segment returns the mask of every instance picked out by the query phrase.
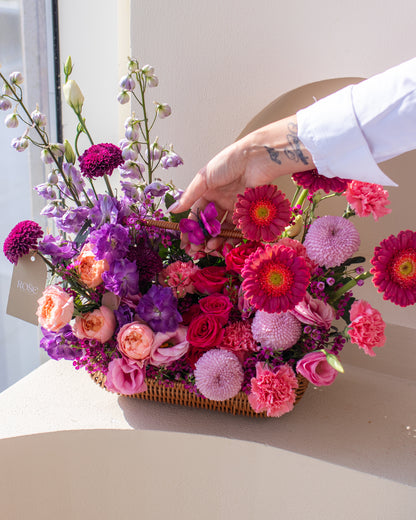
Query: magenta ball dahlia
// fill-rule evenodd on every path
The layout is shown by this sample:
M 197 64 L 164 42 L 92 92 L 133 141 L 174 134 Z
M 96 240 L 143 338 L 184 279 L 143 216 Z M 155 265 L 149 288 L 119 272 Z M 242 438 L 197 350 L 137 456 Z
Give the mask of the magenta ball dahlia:
M 360 244 L 360 238 L 359 233 L 352 222 L 342 217 L 336 216 L 325 216 L 317 219 L 312 223 L 309 229 L 304 242 L 308 257 L 319 264 L 328 267 L 334 267 L 340 265 L 358 251 Z
M 244 378 L 244 374 L 242 366 L 236 355 L 230 351 L 215 349 L 211 349 L 202 355 L 195 364 L 195 369 L 194 373 L 196 386 L 203 396 L 211 400 L 217 401 L 221 401 L 229 399 L 233 397 L 240 391 Z
M 252 331 L 255 341 L 259 342 L 263 348 L 270 348 L 275 351 L 281 351 L 290 348 L 296 344 L 302 333 L 302 326 L 299 320 L 293 316 L 290 312 L 278 313 L 269 313 L 262 311 L 257 311 L 252 323 Z
M 92 179 L 112 174 L 113 170 L 119 166 L 124 162 L 121 149 L 115 145 L 110 143 L 100 143 L 102 144 L 93 145 L 84 152 L 79 158 L 81 172 L 87 177 Z
M 374 256 L 371 261 L 374 267 L 371 270 L 374 285 L 378 288 L 378 291 L 384 293 L 383 298 L 403 307 L 411 305 L 416 303 L 416 232 L 409 230 L 402 231 L 396 236 L 392 235 L 383 241 L 375 249 Z
M 19 259 L 25 255 L 37 249 L 38 240 L 43 236 L 43 232 L 40 226 L 35 222 L 28 219 L 17 224 L 11 231 L 5 240 L 3 248 L 4 254 L 9 261 L 14 264 L 17 264 Z

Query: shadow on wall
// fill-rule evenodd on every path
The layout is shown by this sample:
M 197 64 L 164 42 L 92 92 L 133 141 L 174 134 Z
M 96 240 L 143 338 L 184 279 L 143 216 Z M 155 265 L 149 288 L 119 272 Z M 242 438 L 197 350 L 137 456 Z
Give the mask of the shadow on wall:
M 416 186 L 416 151 L 412 151 L 378 165 L 382 170 L 398 184 L 399 188 L 389 187 L 391 214 L 383 217 L 376 223 L 372 217 L 356 218 L 352 219 L 360 233 L 361 239 L 361 247 L 358 253 L 367 259 L 367 268 L 371 267 L 369 261 L 373 255 L 374 247 L 378 245 L 380 241 L 392 234 L 397 235 L 399 231 L 406 229 L 415 229 L 413 222 L 410 218 L 409 208 L 413 207 L 414 203 L 413 190 Z M 278 97 L 251 119 L 237 138 L 238 139 L 259 128 L 277 120 L 287 117 L 308 106 L 314 102 L 348 85 L 361 82 L 364 78 L 352 77 L 346 77 L 319 81 L 299 87 Z M 355 288 L 354 293 L 356 297 L 367 300 L 381 312 L 385 321 L 391 323 L 416 329 L 413 306 L 403 309 L 383 300 L 369 279 L 362 288 Z M 322 204 L 319 214 L 341 215 L 346 204 L 344 197 L 335 197 Z M 283 177 L 278 180 L 279 187 L 290 199 L 294 191 L 290 177 Z

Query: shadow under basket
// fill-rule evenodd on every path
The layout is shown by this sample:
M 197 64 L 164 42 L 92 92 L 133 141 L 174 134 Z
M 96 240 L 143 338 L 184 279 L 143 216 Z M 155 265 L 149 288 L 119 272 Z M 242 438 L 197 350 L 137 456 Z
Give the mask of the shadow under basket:
M 233 398 L 223 401 L 215 401 L 200 397 L 189 391 L 180 383 L 173 383 L 173 386 L 168 386 L 146 377 L 147 391 L 127 396 L 126 397 L 148 400 L 191 407 L 218 411 L 234 415 L 240 415 L 252 417 L 267 417 L 267 413 L 257 413 L 251 408 L 246 393 L 240 392 Z M 296 397 L 295 404 L 297 404 L 304 394 L 309 383 L 307 379 L 298 374 L 297 377 L 299 387 L 296 390 Z M 106 375 L 98 371 L 90 375 L 94 381 L 102 387 L 105 388 Z

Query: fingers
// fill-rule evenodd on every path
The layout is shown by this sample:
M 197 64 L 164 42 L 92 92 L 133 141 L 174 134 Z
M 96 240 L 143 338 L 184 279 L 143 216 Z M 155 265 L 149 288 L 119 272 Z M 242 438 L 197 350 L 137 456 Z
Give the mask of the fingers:
M 179 201 L 170 207 L 170 211 L 174 213 L 180 213 L 187 210 L 191 208 L 197 200 L 201 198 L 208 189 L 206 181 L 206 166 L 198 172 L 188 187 L 182 195 Z

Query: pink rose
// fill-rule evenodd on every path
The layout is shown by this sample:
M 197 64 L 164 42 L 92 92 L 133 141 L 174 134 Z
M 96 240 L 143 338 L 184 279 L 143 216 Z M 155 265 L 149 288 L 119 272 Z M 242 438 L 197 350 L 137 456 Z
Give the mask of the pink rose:
M 209 314 L 216 317 L 220 321 L 222 325 L 226 324 L 228 320 L 230 312 L 233 306 L 230 300 L 227 296 L 220 294 L 213 294 L 199 300 L 199 305 L 204 314 Z
M 389 198 L 389 193 L 380 185 L 353 180 L 348 183 L 348 187 L 344 194 L 349 204 L 360 217 L 364 217 L 372 214 L 375 220 L 377 221 L 379 217 L 391 213 L 391 209 L 385 207 L 390 203 Z
M 259 247 L 259 243 L 249 241 L 238 246 L 230 249 L 225 255 L 226 267 L 228 271 L 233 271 L 240 274 L 244 266 L 245 260 Z
M 141 362 L 139 364 L 143 367 L 143 363 L 150 355 L 154 339 L 154 333 L 148 326 L 136 321 L 124 325 L 117 334 L 118 350 L 128 358 Z
M 90 244 L 85 244 L 74 263 L 77 271 L 82 282 L 89 288 L 94 288 L 101 284 L 103 280 L 101 276 L 104 272 L 109 270 L 109 265 L 107 260 L 97 260 L 91 249 Z
M 75 318 L 73 329 L 75 336 L 81 339 L 93 339 L 103 343 L 109 340 L 112 336 L 116 327 L 116 320 L 113 311 L 105 306 L 101 306 L 100 308 Z
M 108 372 L 106 378 L 106 388 L 110 391 L 126 395 L 131 395 L 146 391 L 147 387 L 145 380 L 145 368 L 139 366 L 137 362 L 127 358 L 121 357 L 112 360 L 108 366 Z
M 184 356 L 187 352 L 189 348 L 189 343 L 186 339 L 187 333 L 187 327 L 182 326 L 180 325 L 175 332 L 165 333 L 160 332 L 156 333 L 149 362 L 151 364 L 155 366 L 168 365 Z
M 318 299 L 314 299 L 309 293 L 306 293 L 304 298 L 300 303 L 296 305 L 294 309 L 290 311 L 298 320 L 304 323 L 318 327 L 329 329 L 333 320 L 335 319 L 335 311 L 331 305 Z
M 53 332 L 57 332 L 67 324 L 68 324 L 72 317 L 74 310 L 74 305 L 73 298 L 59 286 L 55 285 L 51 285 L 46 288 L 43 293 L 41 298 L 37 300 L 38 306 L 36 313 L 40 325 L 47 330 Z
M 352 343 L 356 344 L 361 348 L 370 356 L 375 356 L 374 347 L 380 347 L 384 345 L 386 339 L 384 334 L 385 324 L 379 311 L 375 309 L 367 302 L 363 300 L 353 302 L 350 312 L 350 316 L 351 322 L 348 331 Z
M 159 275 L 159 281 L 162 285 L 171 287 L 175 296 L 182 299 L 187 293 L 191 294 L 194 293 L 194 286 L 192 280 L 192 275 L 200 269 L 191 261 L 187 262 L 176 261 L 169 265 L 164 269 L 163 269 Z
M 296 370 L 309 381 L 316 386 L 326 386 L 332 384 L 336 377 L 337 371 L 328 363 L 324 352 L 312 352 L 307 354 L 297 363 Z
M 219 266 L 210 266 L 198 270 L 197 272 L 192 275 L 192 279 L 195 288 L 198 292 L 203 293 L 211 294 L 216 293 L 220 293 L 227 281 L 226 272 L 226 268 Z
M 221 324 L 217 318 L 209 314 L 201 314 L 192 320 L 189 326 L 187 334 L 187 339 L 191 345 L 196 346 L 194 347 L 208 348 L 216 346 L 220 344 L 224 334 L 224 331 Z

